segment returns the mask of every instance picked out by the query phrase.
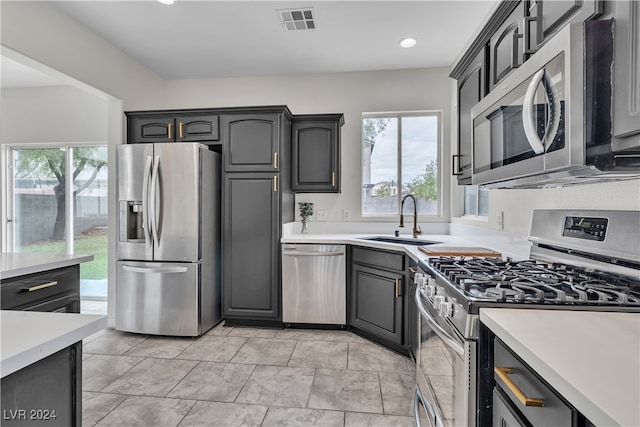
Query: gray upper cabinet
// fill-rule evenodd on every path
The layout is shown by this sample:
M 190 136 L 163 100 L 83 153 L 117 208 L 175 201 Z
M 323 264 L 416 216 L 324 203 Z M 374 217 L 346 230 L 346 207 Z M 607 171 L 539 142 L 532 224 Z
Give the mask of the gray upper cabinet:
M 327 114 L 325 115 L 304 115 L 294 116 L 292 124 L 292 147 L 291 186 L 293 192 L 302 193 L 340 193 L 340 130 L 344 122 L 343 114 Z
M 614 86 L 614 113 L 613 130 L 615 138 L 614 143 L 616 151 L 621 151 L 639 145 L 637 141 L 640 137 L 640 3 L 636 1 L 616 1 L 615 6 L 615 63 Z
M 518 5 L 502 25 L 491 38 L 489 45 L 490 55 L 489 66 L 490 70 L 489 87 L 490 91 L 505 77 L 522 63 L 523 59 L 523 28 L 524 6 L 524 2 L 519 2 Z
M 486 81 L 485 50 L 482 49 L 467 68 L 458 81 L 458 154 L 453 156 L 453 175 L 457 177 L 458 185 L 466 185 L 471 184 L 472 167 L 472 123 L 471 110 L 474 105 L 483 98 L 486 92 Z
M 536 1 L 530 0 L 525 2 L 528 6 L 525 20 L 524 31 L 524 48 L 527 55 L 533 54 L 544 43 L 566 24 L 592 19 L 603 13 L 603 0 L 540 0 Z
M 223 143 L 225 171 L 230 172 L 268 172 L 279 171 L 281 163 L 280 144 L 280 114 L 231 114 L 224 117 L 223 121 L 226 134 Z
M 128 118 L 128 126 L 127 143 L 134 143 L 190 142 L 210 143 L 219 141 L 220 137 L 219 130 L 219 116 L 215 114 L 181 114 L 173 112 L 163 114 L 144 112 L 126 113 Z

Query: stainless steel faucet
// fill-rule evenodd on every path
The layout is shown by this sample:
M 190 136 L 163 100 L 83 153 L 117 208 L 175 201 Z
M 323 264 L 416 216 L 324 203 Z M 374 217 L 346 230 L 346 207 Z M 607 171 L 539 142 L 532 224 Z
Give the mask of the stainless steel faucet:
M 417 224 L 417 204 L 416 200 L 414 196 L 409 194 L 402 198 L 400 216 L 400 222 L 399 227 L 404 227 L 404 221 L 403 210 L 404 204 L 406 199 L 410 197 L 414 203 L 414 213 L 413 234 L 413 238 L 417 238 L 417 236 L 421 234 L 421 228 Z

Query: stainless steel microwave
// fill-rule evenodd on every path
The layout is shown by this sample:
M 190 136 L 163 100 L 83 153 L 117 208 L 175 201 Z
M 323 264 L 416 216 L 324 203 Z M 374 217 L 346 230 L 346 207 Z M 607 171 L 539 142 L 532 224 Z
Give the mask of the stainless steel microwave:
M 472 153 L 472 183 L 493 188 L 534 188 L 569 185 L 597 181 L 625 179 L 640 176 L 640 149 L 615 152 L 612 148 L 612 107 L 613 20 L 599 20 L 569 25 L 551 39 L 476 105 L 472 109 L 473 142 Z

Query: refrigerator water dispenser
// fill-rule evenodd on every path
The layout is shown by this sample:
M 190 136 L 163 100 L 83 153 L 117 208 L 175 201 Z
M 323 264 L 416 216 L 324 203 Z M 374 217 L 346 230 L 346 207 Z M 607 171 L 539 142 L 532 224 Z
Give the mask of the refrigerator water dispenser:
M 119 241 L 124 242 L 144 242 L 143 207 L 142 202 L 134 201 L 120 201 L 120 208 L 119 217 L 120 225 L 119 230 L 120 232 Z

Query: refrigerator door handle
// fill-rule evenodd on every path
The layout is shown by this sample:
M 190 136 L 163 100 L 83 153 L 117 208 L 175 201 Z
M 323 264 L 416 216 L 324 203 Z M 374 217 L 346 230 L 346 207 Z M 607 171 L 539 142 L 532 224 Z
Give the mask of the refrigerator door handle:
M 155 156 L 152 175 L 151 180 L 151 198 L 150 202 L 151 206 L 151 214 L 152 232 L 154 240 L 157 246 L 160 240 L 158 230 L 157 203 L 161 201 L 160 197 L 157 192 L 160 156 Z
M 151 229 L 149 219 L 149 213 L 148 209 L 150 204 L 148 199 L 149 195 L 148 187 L 149 185 L 149 179 L 151 174 L 152 168 L 152 160 L 151 156 L 147 156 L 145 167 L 143 173 L 143 183 L 142 206 L 142 210 L 143 232 L 145 240 L 145 245 L 148 246 L 152 244 L 151 235 Z
M 132 266 L 124 264 L 123 269 L 127 271 L 139 273 L 160 273 L 164 274 L 179 273 L 184 273 L 187 271 L 187 267 L 140 267 Z

